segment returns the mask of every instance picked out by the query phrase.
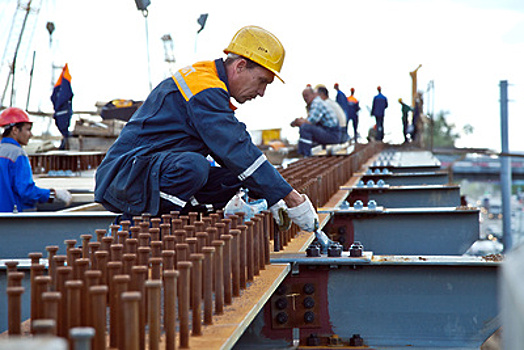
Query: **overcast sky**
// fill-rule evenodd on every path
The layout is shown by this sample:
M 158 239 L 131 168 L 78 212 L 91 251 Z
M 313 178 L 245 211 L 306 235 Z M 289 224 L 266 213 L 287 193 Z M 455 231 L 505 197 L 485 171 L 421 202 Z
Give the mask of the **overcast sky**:
M 500 150 L 500 124 L 499 81 L 509 81 L 509 99 L 510 151 L 524 152 L 522 137 L 524 124 L 524 2 L 517 0 L 470 0 L 284 1 L 267 0 L 263 2 L 196 0 L 184 3 L 172 0 L 151 0 L 148 19 L 151 79 L 154 86 L 169 75 L 169 66 L 164 61 L 164 51 L 161 36 L 169 33 L 174 41 L 175 68 L 179 69 L 196 61 L 223 57 L 222 52 L 238 29 L 245 25 L 259 25 L 274 33 L 286 47 L 286 57 L 282 73 L 285 85 L 276 80 L 267 90 L 265 96 L 240 106 L 236 114 L 250 129 L 283 128 L 283 136 L 295 142 L 298 138 L 298 130 L 288 126 L 291 121 L 305 113 L 301 92 L 306 84 L 325 84 L 334 98 L 333 84 L 337 82 L 345 93 L 353 86 L 362 106 L 359 132 L 365 135 L 374 122 L 365 106 L 370 106 L 379 84 L 389 101 L 385 121 L 386 141 L 402 142 L 399 97 L 411 102 L 411 81 L 409 72 L 422 65 L 418 73 L 418 89 L 427 92 L 429 82 L 434 81 L 434 90 L 425 94 L 425 105 L 436 112 L 447 111 L 449 123 L 455 123 L 459 132 L 466 123 L 474 127 L 474 135 L 462 136 L 457 145 L 464 147 L 476 147 Z M 69 64 L 75 96 L 72 104 L 76 110 L 93 110 L 96 102 L 118 98 L 144 100 L 149 92 L 149 81 L 146 48 L 145 21 L 132 0 L 43 0 L 38 14 L 30 50 L 26 49 L 19 66 L 27 73 L 30 69 L 33 49 L 37 51 L 30 110 L 50 111 L 51 65 Z M 0 48 L 4 48 L 17 0 L 0 0 Z M 203 13 L 210 14 L 205 28 L 197 37 L 197 18 Z M 17 88 L 17 105 L 24 107 L 27 84 Z M 51 49 L 45 23 L 53 21 L 56 27 Z

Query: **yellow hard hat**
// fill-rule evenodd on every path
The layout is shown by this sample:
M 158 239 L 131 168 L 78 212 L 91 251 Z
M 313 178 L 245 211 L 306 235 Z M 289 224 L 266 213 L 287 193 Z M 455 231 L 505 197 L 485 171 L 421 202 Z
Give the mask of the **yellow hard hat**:
M 401 103 L 403 101 L 402 98 L 399 98 L 398 101 L 399 102 Z
M 224 51 L 226 54 L 233 53 L 249 59 L 269 70 L 283 82 L 279 74 L 282 67 L 285 55 L 285 51 L 283 46 L 279 40 L 273 34 L 262 28 L 257 26 L 247 26 L 240 29 L 235 35 L 228 46 Z

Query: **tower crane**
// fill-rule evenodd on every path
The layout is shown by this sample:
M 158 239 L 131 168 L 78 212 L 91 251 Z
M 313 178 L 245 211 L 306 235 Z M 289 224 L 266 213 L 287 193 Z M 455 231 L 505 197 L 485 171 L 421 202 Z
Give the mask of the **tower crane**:
M 16 101 L 16 82 L 17 64 L 21 53 L 26 53 L 30 48 L 33 35 L 35 29 L 42 0 L 17 0 L 17 6 L 11 24 L 5 48 L 0 63 L 0 82 L 3 86 L 3 89 L 0 101 L 0 105 L 3 106 L 7 96 L 11 97 L 7 105 L 12 106 Z M 29 32 L 29 35 L 25 34 Z

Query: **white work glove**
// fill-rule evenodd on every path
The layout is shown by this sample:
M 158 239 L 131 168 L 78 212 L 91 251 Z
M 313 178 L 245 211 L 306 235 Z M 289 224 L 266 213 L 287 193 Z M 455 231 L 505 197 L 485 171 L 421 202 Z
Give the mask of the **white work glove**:
M 301 230 L 307 231 L 311 232 L 315 230 L 315 222 L 318 222 L 318 217 L 316 212 L 309 198 L 304 194 L 300 195 L 306 200 L 298 206 L 287 209 L 287 213 L 289 217 L 293 222 L 299 226 Z
M 72 196 L 70 192 L 66 190 L 62 189 L 56 189 L 55 192 L 55 200 L 64 203 L 65 206 L 69 206 L 72 202 Z
M 281 199 L 275 204 L 269 208 L 269 210 L 272 214 L 274 219 L 279 226 L 280 224 L 281 226 L 282 222 L 279 212 L 282 207 L 283 210 L 287 210 L 287 207 L 284 201 L 284 200 Z
M 281 200 L 275 204 L 271 207 L 269 209 L 272 214 L 274 219 L 276 222 L 278 226 L 280 231 L 286 231 L 290 229 L 291 227 L 291 223 L 292 223 L 288 215 L 287 214 L 287 206 L 283 200 Z

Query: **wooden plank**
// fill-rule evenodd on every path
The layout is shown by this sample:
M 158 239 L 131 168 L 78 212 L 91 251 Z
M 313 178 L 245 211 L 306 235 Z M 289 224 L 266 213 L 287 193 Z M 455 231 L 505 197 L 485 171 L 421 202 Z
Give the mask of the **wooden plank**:
M 276 289 L 288 274 L 290 270 L 290 264 L 272 264 L 266 266 L 266 270 L 261 270 L 260 274 L 246 290 L 242 291 L 241 296 L 233 299 L 233 303 L 225 308 L 223 315 L 215 315 L 213 318 L 213 325 L 209 326 L 203 326 L 203 336 L 190 336 L 190 349 L 220 350 L 231 349 L 260 311 Z M 166 347 L 162 343 L 159 348 Z

